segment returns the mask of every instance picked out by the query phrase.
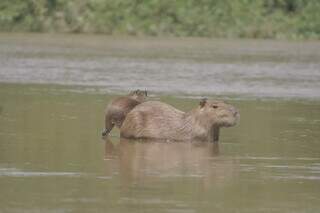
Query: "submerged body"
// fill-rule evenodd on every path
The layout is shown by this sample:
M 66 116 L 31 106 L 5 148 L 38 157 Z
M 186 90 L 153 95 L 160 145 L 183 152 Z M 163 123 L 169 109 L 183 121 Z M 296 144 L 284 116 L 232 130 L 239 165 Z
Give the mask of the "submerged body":
M 240 116 L 237 109 L 231 105 L 225 103 L 221 101 L 207 101 L 206 99 L 201 101 L 199 106 L 187 113 L 179 110 L 167 104 L 157 101 L 151 101 L 140 104 L 128 113 L 120 129 L 121 137 L 130 138 L 143 139 L 179 140 L 177 141 L 186 140 L 218 141 L 220 127 L 225 127 L 234 126 L 238 121 Z
M 131 92 L 129 95 L 122 97 L 117 98 L 110 103 L 106 108 L 105 113 L 105 128 L 102 133 L 102 137 L 108 135 L 115 125 L 116 126 L 121 129 L 122 124 L 125 119 L 127 114 L 135 107 L 141 103 L 144 102 L 147 96 L 147 92 L 145 91 L 136 90 L 136 91 Z

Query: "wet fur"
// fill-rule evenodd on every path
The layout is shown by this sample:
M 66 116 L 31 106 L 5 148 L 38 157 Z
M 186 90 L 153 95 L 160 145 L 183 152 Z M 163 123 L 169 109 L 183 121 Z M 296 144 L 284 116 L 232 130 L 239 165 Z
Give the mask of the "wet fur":
M 186 140 L 217 141 L 219 138 L 219 131 L 220 127 L 227 127 L 235 125 L 239 118 L 239 114 L 236 108 L 221 101 L 212 101 L 202 100 L 199 106 L 189 112 L 186 113 L 175 108 L 167 104 L 157 101 L 153 101 L 145 102 L 137 106 L 131 111 L 127 115 L 120 130 L 121 136 L 125 138 L 146 139 L 156 139 L 173 140 L 177 141 Z
M 126 115 L 135 107 L 146 100 L 147 93 L 148 92 L 144 91 L 137 90 L 132 92 L 128 95 L 124 97 L 121 97 L 117 98 L 110 103 L 106 108 L 105 113 L 105 129 L 102 133 L 102 137 L 108 135 L 111 130 L 112 130 L 114 126 L 121 128 L 122 124 L 125 119 Z

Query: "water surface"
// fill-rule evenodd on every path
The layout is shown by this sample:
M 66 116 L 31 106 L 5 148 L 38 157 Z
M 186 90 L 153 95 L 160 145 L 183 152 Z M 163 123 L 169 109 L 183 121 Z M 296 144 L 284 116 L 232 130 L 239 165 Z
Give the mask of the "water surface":
M 145 88 L 151 91 L 170 94 L 205 95 L 226 95 L 266 97 L 303 97 L 320 99 L 320 42 L 297 42 L 250 40 L 222 40 L 187 38 L 183 39 L 135 38 L 126 37 L 122 38 L 89 35 L 11 34 L 0 34 L 0 82 L 44 83 L 70 85 L 97 86 L 103 91 L 123 92 L 130 89 Z
M 239 108 L 242 120 L 239 126 L 222 130 L 219 145 L 187 143 L 145 143 L 120 140 L 118 130 L 113 131 L 109 140 L 105 141 L 99 137 L 103 122 L 102 116 L 104 105 L 114 96 L 72 92 L 68 91 L 68 87 L 2 84 L 0 88 L 1 109 L 0 122 L 0 157 L 1 211 L 6 212 L 137 212 L 286 212 L 318 212 L 320 208 L 320 147 L 319 143 L 320 131 L 320 103 L 311 101 L 284 101 L 228 100 Z M 197 105 L 197 100 L 162 96 L 158 98 L 184 110 L 188 110 Z
M 18 34 L 0 34 L 0 41 L 0 212 L 155 212 L 177 213 L 209 212 L 269 213 L 320 212 L 320 143 L 319 42 L 252 41 L 248 40 L 237 41 L 200 39 L 164 39 L 114 38 L 98 36 Z M 241 114 L 240 124 L 235 127 L 222 129 L 219 144 L 203 143 L 166 143 L 130 141 L 120 139 L 118 130 L 112 130 L 109 140 L 102 140 L 100 136 L 103 125 L 103 111 L 107 103 L 113 98 L 134 88 L 150 89 L 151 98 L 169 103 L 182 110 L 188 111 L 198 105 L 199 96 L 218 97 L 226 100 L 237 107 Z

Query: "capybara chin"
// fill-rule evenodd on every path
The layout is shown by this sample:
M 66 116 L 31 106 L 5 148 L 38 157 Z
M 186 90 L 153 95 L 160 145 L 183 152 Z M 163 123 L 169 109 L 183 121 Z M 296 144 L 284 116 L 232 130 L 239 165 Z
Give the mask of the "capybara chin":
M 238 110 L 233 106 L 222 101 L 217 101 L 204 99 L 200 101 L 199 106 L 189 112 L 183 112 L 167 104 L 156 101 L 150 101 L 142 103 L 128 113 L 120 129 L 121 137 L 139 139 L 152 139 L 184 141 L 191 140 L 211 141 L 214 142 L 219 140 L 219 129 L 222 127 L 230 127 L 236 125 L 240 117 Z
M 119 128 L 121 127 L 124 120 L 126 116 L 134 107 L 143 102 L 144 102 L 147 96 L 147 91 L 136 90 L 131 92 L 126 96 L 117 98 L 112 101 L 108 105 L 105 110 L 105 128 L 102 133 L 102 136 L 107 136 L 113 128 L 115 125 Z

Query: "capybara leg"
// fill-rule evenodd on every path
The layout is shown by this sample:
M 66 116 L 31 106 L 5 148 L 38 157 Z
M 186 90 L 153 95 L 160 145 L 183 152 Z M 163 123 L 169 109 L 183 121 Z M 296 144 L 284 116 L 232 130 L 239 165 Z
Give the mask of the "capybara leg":
M 102 132 L 102 135 L 103 137 L 108 135 L 110 133 L 114 126 L 114 123 L 111 118 L 107 115 L 105 117 L 105 128 Z
M 214 127 L 213 132 L 213 142 L 218 142 L 219 140 L 220 128 L 218 127 Z
M 104 129 L 102 132 L 102 136 L 105 137 L 106 136 L 111 132 L 112 128 L 108 129 Z

